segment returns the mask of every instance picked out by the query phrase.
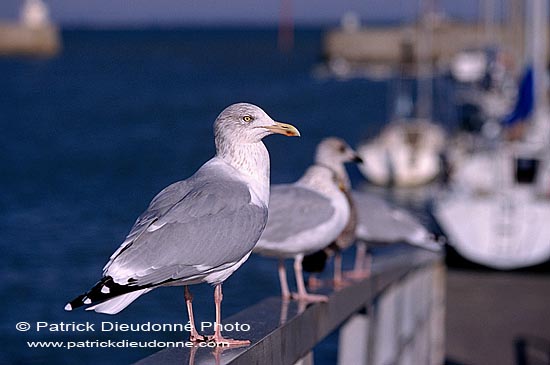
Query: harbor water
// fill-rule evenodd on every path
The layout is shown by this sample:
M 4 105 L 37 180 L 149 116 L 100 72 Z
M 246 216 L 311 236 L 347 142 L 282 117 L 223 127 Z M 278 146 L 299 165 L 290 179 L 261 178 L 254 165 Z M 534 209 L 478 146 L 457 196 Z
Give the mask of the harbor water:
M 102 322 L 171 324 L 188 322 L 182 287 L 162 288 L 144 296 L 115 317 L 77 310 L 69 313 L 62 310 L 67 301 L 91 287 L 100 277 L 103 265 L 125 237 L 134 221 L 157 192 L 172 182 L 188 177 L 214 153 L 212 123 L 222 109 L 235 102 L 245 101 L 259 105 L 277 120 L 293 123 L 301 130 L 302 139 L 273 136 L 266 139 L 272 158 L 272 183 L 295 181 L 311 162 L 316 144 L 325 136 L 337 135 L 356 145 L 362 137 L 376 133 L 387 116 L 391 86 L 385 81 L 352 80 L 347 82 L 312 78 L 313 66 L 319 62 L 321 30 L 297 30 L 293 52 L 283 54 L 277 50 L 277 32 L 273 30 L 211 29 L 207 30 L 143 30 L 121 31 L 72 30 L 63 32 L 63 52 L 52 59 L 0 59 L 0 100 L 0 243 L 1 253 L 0 310 L 3 350 L 0 354 L 0 364 L 130 364 L 161 348 L 76 348 L 72 349 L 28 348 L 27 341 L 122 341 L 182 341 L 188 334 L 175 331 L 85 331 L 66 330 L 16 331 L 16 323 L 95 323 L 98 328 Z M 279 293 L 275 261 L 253 257 L 224 284 L 224 318 L 262 299 Z M 214 318 L 213 289 L 206 285 L 192 287 L 197 319 L 211 322 Z M 336 361 L 336 335 L 316 347 L 316 364 L 330 364 Z M 359 173 L 352 167 L 351 172 L 355 184 L 362 182 Z

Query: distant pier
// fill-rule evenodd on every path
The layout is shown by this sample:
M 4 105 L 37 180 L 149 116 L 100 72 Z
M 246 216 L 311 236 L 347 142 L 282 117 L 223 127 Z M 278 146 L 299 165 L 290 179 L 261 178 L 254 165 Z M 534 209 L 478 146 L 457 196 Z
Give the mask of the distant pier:
M 20 18 L 18 22 L 0 22 L 0 56 L 31 56 L 48 57 L 57 54 L 61 48 L 61 41 L 58 27 L 50 20 L 49 11 L 45 3 L 41 0 L 25 0 L 20 14 Z
M 447 67 L 455 55 L 464 50 L 481 49 L 488 47 L 496 47 L 506 51 L 514 57 L 521 55 L 525 46 L 523 33 L 521 27 L 508 24 L 497 24 L 488 26 L 483 24 L 443 21 L 429 23 L 407 24 L 395 26 L 360 26 L 358 22 L 352 22 L 350 26 L 344 22 L 340 27 L 327 31 L 323 40 L 323 55 L 329 67 L 335 67 L 336 71 L 348 69 L 356 69 L 364 67 L 373 67 L 400 68 L 406 72 L 408 67 L 415 68 L 418 63 L 430 62 L 443 68 Z M 521 59 L 513 60 L 517 65 L 521 65 Z
M 5 56 L 41 56 L 46 57 L 55 55 L 60 51 L 61 47 L 59 32 L 56 26 L 50 24 L 42 25 L 38 27 L 32 27 L 17 23 L 0 23 L 0 55 Z

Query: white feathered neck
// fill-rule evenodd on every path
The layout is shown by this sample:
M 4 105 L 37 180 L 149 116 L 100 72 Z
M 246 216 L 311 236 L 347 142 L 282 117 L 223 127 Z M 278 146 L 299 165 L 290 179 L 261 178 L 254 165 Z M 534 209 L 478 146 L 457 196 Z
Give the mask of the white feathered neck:
M 260 202 L 267 207 L 269 202 L 270 180 L 270 160 L 268 151 L 262 141 L 251 143 L 217 144 L 217 157 L 241 173 L 241 177 L 248 185 L 251 190 L 252 196 L 252 202 L 257 205 Z

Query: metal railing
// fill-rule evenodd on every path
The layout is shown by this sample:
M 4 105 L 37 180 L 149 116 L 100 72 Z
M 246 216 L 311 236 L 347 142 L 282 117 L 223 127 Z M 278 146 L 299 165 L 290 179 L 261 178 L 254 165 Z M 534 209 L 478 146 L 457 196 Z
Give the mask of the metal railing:
M 338 363 L 343 364 L 444 364 L 444 294 L 445 270 L 440 255 L 418 249 L 411 249 L 374 257 L 371 277 L 329 294 L 329 302 L 306 305 L 295 301 L 286 302 L 277 297 L 270 297 L 224 320 L 225 323 L 247 323 L 251 329 L 245 336 L 252 341 L 250 346 L 237 348 L 209 348 L 197 347 L 164 349 L 138 362 L 139 365 L 162 364 L 233 364 L 312 364 L 312 349 L 326 336 L 340 327 Z M 233 333 L 235 337 L 242 337 L 242 333 Z M 232 333 L 224 332 L 230 338 Z

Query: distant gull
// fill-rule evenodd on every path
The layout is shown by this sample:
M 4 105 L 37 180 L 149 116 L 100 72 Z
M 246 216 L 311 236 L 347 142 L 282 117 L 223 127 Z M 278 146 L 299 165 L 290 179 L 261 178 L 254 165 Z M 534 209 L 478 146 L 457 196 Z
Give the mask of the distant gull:
M 185 298 L 192 328 L 191 341 L 205 340 L 195 328 L 192 306 L 192 297 L 187 285 L 202 283 L 208 283 L 215 286 L 214 296 L 216 311 L 216 323 L 221 323 L 222 283 L 246 261 L 266 225 L 269 196 L 269 154 L 261 140 L 268 135 L 277 133 L 289 136 L 300 136 L 298 130 L 291 125 L 275 122 L 259 107 L 245 103 L 238 103 L 228 107 L 218 116 L 214 124 L 216 156 L 209 160 L 191 178 L 174 183 L 163 190 L 154 198 L 145 212 L 138 218 L 126 239 L 104 267 L 102 279 L 88 292 L 79 296 L 66 305 L 65 310 L 70 310 L 85 305 L 92 305 L 86 309 L 115 315 L 140 296 L 159 286 L 183 285 L 185 289 Z M 249 341 L 226 339 L 221 336 L 220 326 L 216 326 L 215 333 L 208 341 L 233 345 L 247 345 Z
M 434 251 L 440 251 L 442 248 L 442 243 L 435 238 L 417 219 L 404 209 L 391 206 L 390 204 L 380 197 L 372 193 L 353 191 L 352 195 L 357 207 L 358 221 L 356 233 L 359 242 L 356 255 L 355 271 L 366 271 L 365 275 L 369 274 L 368 259 L 366 256 L 366 244 L 388 244 L 402 242 L 429 250 Z
M 290 298 L 308 301 L 327 301 L 326 296 L 311 294 L 307 293 L 304 283 L 302 268 L 302 260 L 305 255 L 321 250 L 335 240 L 347 224 L 349 217 L 349 205 L 345 196 L 342 191 L 335 173 L 332 169 L 326 166 L 315 164 L 306 170 L 305 174 L 296 183 L 276 185 L 272 187 L 270 202 L 269 215 L 267 226 L 253 252 L 266 256 L 279 258 L 279 276 L 283 298 Z M 288 258 L 294 258 L 294 268 L 298 292 L 291 295 L 288 286 L 284 261 Z M 323 148 L 323 141 L 318 148 Z
M 316 163 L 328 166 L 333 170 L 344 187 L 344 192 L 350 206 L 350 218 L 347 225 L 334 242 L 324 249 L 305 257 L 303 261 L 303 267 L 305 271 L 314 272 L 322 271 L 328 258 L 333 255 L 335 256 L 334 267 L 334 284 L 338 286 L 344 284 L 341 273 L 341 252 L 357 241 L 356 263 L 353 271 L 345 274 L 350 278 L 360 279 L 368 277 L 370 273 L 369 257 L 366 256 L 366 244 L 387 244 L 399 242 L 403 242 L 430 250 L 437 251 L 441 249 L 441 244 L 434 237 L 418 220 L 405 210 L 394 207 L 381 198 L 371 193 L 361 192 L 352 190 L 348 174 L 342 160 L 339 160 L 341 151 L 353 151 L 343 140 L 336 138 L 331 138 L 326 140 L 331 142 L 316 156 Z M 314 287 L 319 285 L 317 281 L 310 279 L 310 286 Z M 356 156 L 355 161 L 360 162 L 360 158 Z
M 333 281 L 335 286 L 341 286 L 344 282 L 342 276 L 341 252 L 355 243 L 356 239 L 357 211 L 355 204 L 351 195 L 351 184 L 344 163 L 349 162 L 354 162 L 359 163 L 363 161 L 357 154 L 344 140 L 334 137 L 330 137 L 322 141 L 316 151 L 315 163 L 321 165 L 328 167 L 335 172 L 337 178 L 345 195 L 350 208 L 350 213 L 349 218 L 345 227 L 331 244 L 319 251 L 304 257 L 303 264 L 304 271 L 311 272 L 322 272 L 329 257 L 334 256 L 334 270 Z M 311 287 L 316 286 L 316 280 L 311 274 L 309 283 Z

